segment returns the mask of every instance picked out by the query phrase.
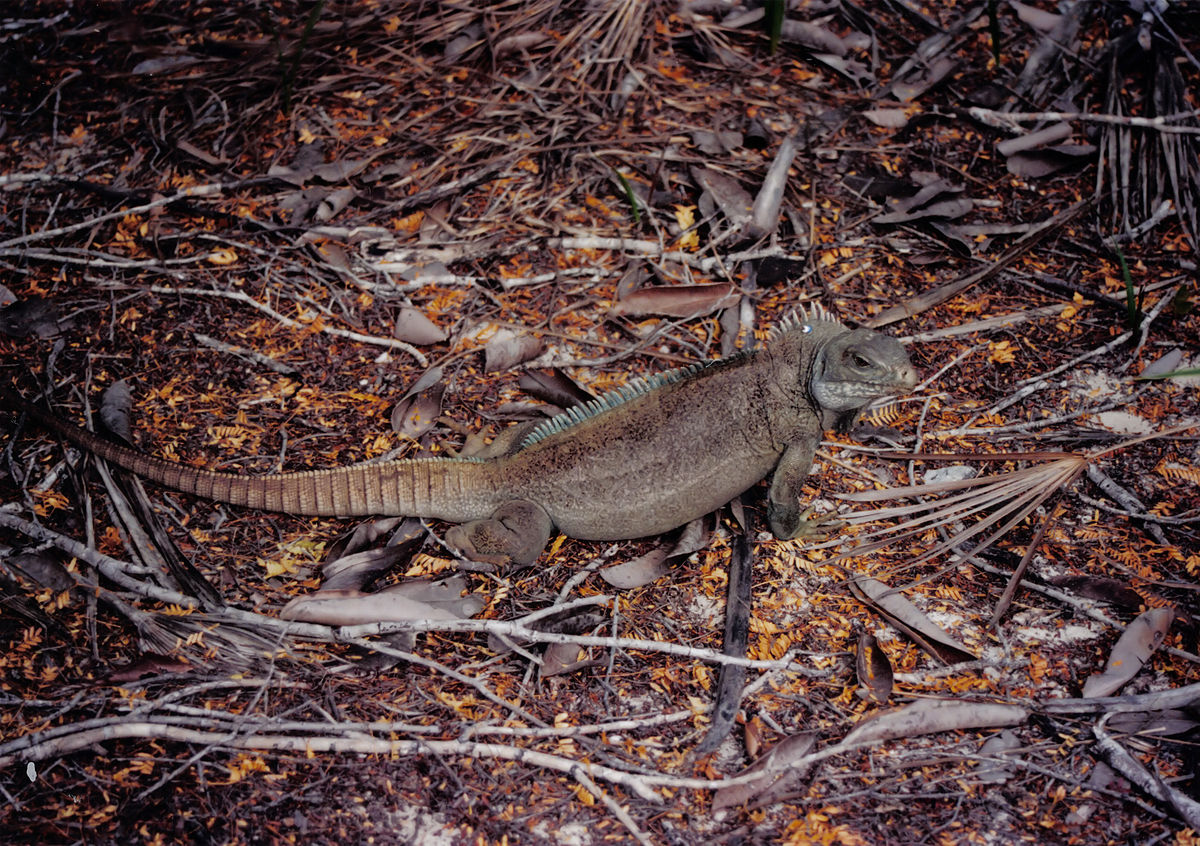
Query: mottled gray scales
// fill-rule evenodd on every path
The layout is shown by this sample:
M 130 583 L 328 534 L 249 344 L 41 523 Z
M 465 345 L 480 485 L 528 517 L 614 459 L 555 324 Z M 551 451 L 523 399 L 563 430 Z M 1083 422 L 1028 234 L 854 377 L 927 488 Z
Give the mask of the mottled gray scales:
M 867 330 L 848 330 L 819 310 L 785 319 L 760 349 L 717 361 L 706 361 L 639 380 L 539 425 L 515 448 L 489 460 L 421 459 L 258 477 L 201 471 L 138 453 L 74 426 L 0 387 L 0 405 L 24 411 L 35 421 L 101 457 L 163 485 L 222 501 L 315 516 L 411 515 L 463 523 L 446 533 L 447 542 L 465 556 L 485 561 L 531 563 L 555 530 L 583 539 L 626 539 L 662 532 L 698 518 L 770 476 L 766 518 L 777 537 L 792 537 L 802 525 L 801 489 L 824 429 L 848 427 L 871 402 L 911 390 L 917 374 L 899 342 Z

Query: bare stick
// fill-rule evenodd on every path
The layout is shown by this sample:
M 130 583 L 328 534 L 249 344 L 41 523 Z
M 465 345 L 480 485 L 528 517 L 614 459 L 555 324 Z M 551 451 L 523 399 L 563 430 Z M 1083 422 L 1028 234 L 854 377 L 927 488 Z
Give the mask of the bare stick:
M 1104 728 L 1107 716 L 1092 728 L 1097 741 L 1097 747 L 1111 767 L 1154 798 L 1172 807 L 1184 822 L 1193 829 L 1200 829 L 1200 803 L 1165 783 L 1160 776 L 1151 772 L 1112 737 Z
M 290 328 L 307 328 L 305 324 L 287 317 L 241 290 L 222 290 L 152 285 L 149 290 L 154 293 L 217 297 L 235 300 L 251 306 Z M 424 366 L 428 361 L 424 354 L 411 345 L 395 339 L 380 338 L 330 326 L 318 324 L 315 328 L 326 334 L 342 337 L 359 342 L 404 351 L 410 355 Z
M 617 819 L 627 828 L 637 841 L 645 846 L 651 846 L 652 842 L 639 828 L 626 810 L 614 799 L 605 793 L 584 771 L 584 765 L 580 764 L 571 771 L 571 775 L 591 794 L 605 804 Z
M 725 655 L 715 650 L 643 639 L 564 634 L 537 630 L 527 625 L 547 613 L 555 613 L 578 606 L 602 604 L 612 601 L 612 596 L 600 595 L 556 605 L 517 621 L 487 620 L 405 621 L 338 627 L 288 621 L 234 608 L 226 608 L 212 616 L 234 623 L 251 625 L 286 634 L 319 640 L 349 642 L 361 645 L 359 638 L 405 632 L 479 632 L 534 642 L 567 643 L 608 648 L 662 653 L 720 665 L 735 664 L 761 670 L 797 669 L 789 658 L 777 660 L 754 660 Z M 192 597 L 144 583 L 125 574 L 126 564 L 96 551 L 79 542 L 0 510 L 0 525 L 49 543 L 94 566 L 124 589 L 165 604 L 198 610 L 198 602 Z
M 726 655 L 716 650 L 665 642 L 631 638 L 565 634 L 538 630 L 516 621 L 481 620 L 431 621 L 416 621 L 375 623 L 344 627 L 337 631 L 339 639 L 353 641 L 357 638 L 401 632 L 429 631 L 480 632 L 502 635 L 532 642 L 564 643 L 624 650 L 657 652 L 715 664 L 733 664 L 761 670 L 786 669 L 792 665 L 789 659 L 769 660 L 749 659 Z M 557 612 L 572 605 L 568 603 L 549 609 Z M 598 597 L 586 597 L 592 601 Z
M 1055 316 L 1061 313 L 1064 307 L 1060 305 L 1050 305 L 1019 312 L 999 315 L 937 330 L 919 333 L 898 339 L 903 343 L 918 343 L 1003 328 L 1038 319 Z
M 744 232 L 747 237 L 758 240 L 774 234 L 779 224 L 779 214 L 788 177 L 788 171 L 798 151 L 798 145 L 795 133 L 791 133 L 784 139 L 756 197 L 750 222 L 746 225 Z
M 1093 199 L 1085 198 L 1064 210 L 1046 219 L 1002 253 L 995 261 L 983 268 L 937 288 L 912 298 L 906 303 L 887 309 L 878 316 L 863 323 L 866 328 L 879 328 L 915 315 L 935 306 L 970 288 L 991 278 L 1029 251 L 1039 243 L 1092 205 Z
M 1013 598 L 1023 578 L 1025 572 L 1037 549 L 1040 545 L 1050 522 L 1057 517 L 1060 509 L 1057 504 L 1054 509 L 1047 515 L 1043 515 L 1033 536 L 1029 543 L 1021 560 L 1011 576 L 988 624 L 988 628 L 995 628 L 1010 606 Z
M 1149 129 L 1165 133 L 1200 135 L 1200 127 L 1192 125 L 1180 125 L 1171 121 L 1195 120 L 1200 111 L 1186 112 L 1149 118 L 1144 117 L 1075 112 L 1000 112 L 979 107 L 971 107 L 966 110 L 971 117 L 990 126 L 1014 132 L 1024 132 L 1019 124 L 1024 122 L 1063 121 L 1080 121 Z
M 130 208 L 122 208 L 112 212 L 84 220 L 74 224 L 49 230 L 42 230 L 0 242 L 0 250 L 22 244 L 55 237 L 73 232 L 92 228 L 97 224 L 105 221 L 144 213 L 186 199 L 215 196 L 224 192 L 228 188 L 218 183 L 191 187 L 166 197 L 161 197 L 141 205 Z

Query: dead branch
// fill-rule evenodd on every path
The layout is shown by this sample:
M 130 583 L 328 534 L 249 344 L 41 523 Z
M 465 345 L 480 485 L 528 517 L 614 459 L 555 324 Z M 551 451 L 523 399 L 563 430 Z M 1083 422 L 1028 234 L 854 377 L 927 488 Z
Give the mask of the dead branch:
M 1149 118 L 1136 116 L 1091 113 L 1047 111 L 1043 112 L 1003 112 L 977 107 L 969 107 L 966 111 L 969 116 L 987 125 L 1017 134 L 1025 132 L 1020 123 L 1033 122 L 1081 121 L 1110 125 L 1150 129 L 1164 133 L 1200 135 L 1200 126 L 1188 125 L 1178 125 L 1177 121 L 1195 120 L 1200 114 L 1200 110 Z
M 1093 727 L 1098 748 L 1110 766 L 1151 796 L 1174 809 L 1188 826 L 1194 829 L 1200 829 L 1200 803 L 1165 783 L 1160 776 L 1151 772 L 1138 761 L 1105 730 L 1107 716 Z
M 935 306 L 980 283 L 990 279 L 1029 251 L 1048 236 L 1057 231 L 1093 204 L 1089 198 L 1077 202 L 1068 208 L 1049 217 L 1003 252 L 999 257 L 985 267 L 954 281 L 912 298 L 907 303 L 887 309 L 879 315 L 863 322 L 869 328 L 880 328 L 915 315 Z
M 285 326 L 298 329 L 311 328 L 313 324 L 307 324 L 287 317 L 241 290 L 224 290 L 156 285 L 150 285 L 149 291 L 156 293 L 186 296 L 215 297 L 229 299 L 249 305 Z M 410 344 L 394 339 L 376 337 L 319 323 L 314 326 L 322 333 L 345 338 L 358 342 L 403 351 L 423 365 L 429 364 L 426 356 Z

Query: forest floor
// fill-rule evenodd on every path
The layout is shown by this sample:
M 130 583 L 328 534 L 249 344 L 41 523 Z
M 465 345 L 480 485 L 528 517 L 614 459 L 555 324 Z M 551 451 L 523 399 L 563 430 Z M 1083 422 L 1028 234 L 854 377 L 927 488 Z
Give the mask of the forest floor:
M 469 454 L 512 423 L 540 419 L 635 379 L 755 346 L 798 308 L 900 337 L 921 374 L 918 389 L 823 443 L 804 494 L 830 520 L 828 537 L 784 542 L 767 532 L 763 485 L 678 538 L 599 543 L 556 537 L 532 569 L 461 568 L 436 521 L 310 519 L 224 505 L 104 474 L 11 408 L 0 415 L 0 824 L 11 843 L 465 843 L 1200 843 L 1196 704 L 1200 701 L 1200 331 L 1197 238 L 1200 202 L 1200 13 L 1193 4 L 800 2 L 746 9 L 723 1 L 219 3 L 144 0 L 121 4 L 24 3 L 0 32 L 0 385 L 79 424 L 98 408 L 107 425 L 127 414 L 139 450 L 182 463 L 255 475 L 398 457 Z M 751 614 L 732 732 L 703 755 L 723 667 L 728 573 L 737 564 L 752 572 Z M 283 618 L 282 608 L 333 591 L 362 602 L 349 626 Z M 386 586 L 447 577 L 430 598 L 451 620 L 399 616 Z

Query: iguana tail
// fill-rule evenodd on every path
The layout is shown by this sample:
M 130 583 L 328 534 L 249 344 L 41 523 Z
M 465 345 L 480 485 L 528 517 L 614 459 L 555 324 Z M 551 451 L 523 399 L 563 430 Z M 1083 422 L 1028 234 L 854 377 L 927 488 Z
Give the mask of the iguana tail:
M 488 517 L 505 498 L 497 492 L 499 475 L 495 462 L 447 459 L 422 459 L 360 464 L 345 467 L 257 476 L 197 469 L 148 455 L 72 424 L 37 407 L 0 386 L 0 403 L 24 412 L 39 425 L 103 459 L 163 486 L 217 501 L 269 511 L 305 516 L 342 516 L 403 515 L 428 517 L 458 522 Z

